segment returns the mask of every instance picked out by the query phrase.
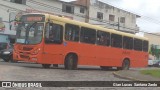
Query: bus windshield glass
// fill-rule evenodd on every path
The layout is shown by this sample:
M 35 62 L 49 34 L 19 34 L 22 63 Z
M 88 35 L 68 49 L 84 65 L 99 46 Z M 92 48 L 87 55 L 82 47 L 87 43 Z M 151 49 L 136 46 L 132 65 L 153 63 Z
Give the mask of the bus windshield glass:
M 16 43 L 27 44 L 37 44 L 41 42 L 42 40 L 44 25 L 44 16 L 40 15 L 36 16 L 37 15 L 28 15 L 26 16 L 22 16 L 18 26 L 17 29 L 16 37 L 17 35 Z

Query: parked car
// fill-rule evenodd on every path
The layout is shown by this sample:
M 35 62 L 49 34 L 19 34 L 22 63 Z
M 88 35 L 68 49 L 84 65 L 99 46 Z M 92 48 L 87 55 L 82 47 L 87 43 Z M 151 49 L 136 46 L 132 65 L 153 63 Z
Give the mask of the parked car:
M 151 67 L 160 67 L 160 60 L 155 60 L 149 59 L 148 62 L 148 66 Z
M 9 44 L 5 42 L 0 42 L 0 50 L 3 50 L 8 48 L 9 46 Z
M 10 45 L 9 36 L 8 35 L 0 34 L 0 50 L 7 49 L 8 49 Z
M 160 67 L 160 61 L 158 61 L 152 65 L 155 67 Z
M 7 49 L 0 50 L 0 58 L 1 58 L 6 62 L 10 62 L 8 61 L 13 62 L 13 46 L 11 44 L 10 47 Z
M 149 67 L 153 66 L 154 60 L 150 59 L 148 61 L 148 65 Z

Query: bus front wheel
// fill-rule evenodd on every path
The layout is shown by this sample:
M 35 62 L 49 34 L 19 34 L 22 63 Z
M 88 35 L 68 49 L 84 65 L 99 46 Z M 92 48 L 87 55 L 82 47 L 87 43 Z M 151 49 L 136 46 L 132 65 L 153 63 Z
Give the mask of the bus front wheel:
M 65 59 L 64 65 L 65 67 L 65 69 L 69 70 L 73 70 L 77 68 L 77 55 L 73 54 L 68 54 Z
M 51 64 L 42 64 L 42 67 L 45 68 L 50 68 Z

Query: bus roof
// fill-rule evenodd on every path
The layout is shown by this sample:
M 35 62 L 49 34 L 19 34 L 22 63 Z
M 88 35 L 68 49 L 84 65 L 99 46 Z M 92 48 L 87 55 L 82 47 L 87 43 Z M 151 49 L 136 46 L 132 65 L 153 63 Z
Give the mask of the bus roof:
M 148 38 L 137 36 L 133 34 L 123 32 L 114 30 L 115 29 L 110 29 L 102 27 L 97 25 L 93 25 L 88 23 L 78 21 L 69 19 L 69 18 L 62 17 L 54 15 L 41 13 L 29 13 L 32 14 L 40 14 L 45 15 L 47 21 L 49 18 L 57 21 L 58 21 L 67 23 L 75 25 L 82 26 L 94 29 L 103 31 L 116 34 L 120 35 L 125 36 L 131 37 L 139 39 L 146 40 L 148 41 Z

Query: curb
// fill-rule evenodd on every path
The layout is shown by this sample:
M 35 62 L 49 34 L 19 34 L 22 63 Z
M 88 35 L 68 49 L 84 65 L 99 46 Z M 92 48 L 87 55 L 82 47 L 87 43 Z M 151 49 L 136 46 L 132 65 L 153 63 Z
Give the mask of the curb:
M 133 81 L 148 81 L 146 80 L 136 79 L 136 78 L 124 76 L 121 75 L 117 72 L 121 72 L 119 71 L 111 73 L 116 77 L 123 79 L 125 79 Z

